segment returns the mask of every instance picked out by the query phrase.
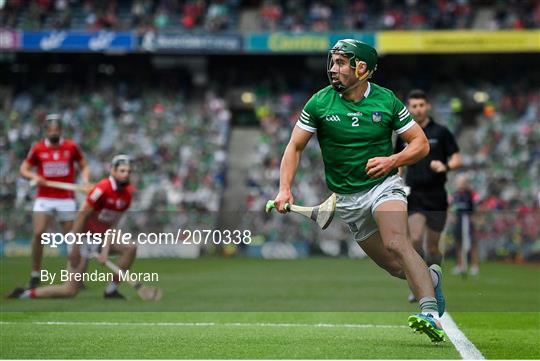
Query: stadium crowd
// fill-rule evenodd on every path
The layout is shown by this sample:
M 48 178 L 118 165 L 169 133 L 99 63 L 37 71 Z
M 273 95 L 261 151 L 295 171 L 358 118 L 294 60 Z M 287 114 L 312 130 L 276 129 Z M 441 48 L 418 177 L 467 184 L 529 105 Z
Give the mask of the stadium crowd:
M 123 84 L 115 85 L 111 83 L 86 91 L 78 86 L 67 85 L 55 91 L 49 92 L 37 88 L 12 94 L 6 101 L 0 117 L 5 120 L 0 142 L 2 160 L 0 169 L 2 209 L 3 215 L 1 228 L 6 240 L 17 238 L 17 231 L 27 231 L 31 213 L 32 198 L 28 183 L 19 177 L 18 168 L 33 142 L 39 139 L 45 115 L 54 111 L 60 112 L 65 127 L 64 134 L 77 142 L 88 159 L 93 181 L 108 173 L 106 166 L 111 154 L 128 153 L 135 161 L 135 170 L 132 178 L 138 194 L 132 207 L 133 215 L 131 225 L 148 230 L 183 226 L 187 224 L 195 227 L 200 224 L 215 225 L 225 180 L 226 150 L 231 114 L 224 100 L 210 92 L 199 102 L 187 102 L 182 93 L 155 88 L 139 93 Z M 27 217 L 19 216 L 23 210 L 27 211 Z
M 0 27 L 17 28 L 32 30 L 51 28 L 88 30 L 111 29 L 117 30 L 160 31 L 204 30 L 209 31 L 256 31 L 260 30 L 301 32 L 305 31 L 388 30 L 462 29 L 467 28 L 490 29 L 531 29 L 540 27 L 540 3 L 533 0 L 480 1 L 474 0 L 401 0 L 369 1 L 365 0 L 343 1 L 300 1 L 268 0 L 244 2 L 237 0 L 141 0 L 123 1 L 115 0 L 106 2 L 91 0 L 13 0 L 5 2 L 0 11 Z
M 540 117 L 540 94 L 537 89 L 528 89 L 524 87 L 519 90 L 512 88 L 503 88 L 492 86 L 489 91 L 490 101 L 487 102 L 477 120 L 477 125 L 468 132 L 463 132 L 461 144 L 465 155 L 464 162 L 467 167 L 470 180 L 479 197 L 477 217 L 477 238 L 491 244 L 486 251 L 495 256 L 524 259 L 539 255 L 540 225 L 540 186 L 534 180 L 540 176 L 540 127 L 538 121 Z

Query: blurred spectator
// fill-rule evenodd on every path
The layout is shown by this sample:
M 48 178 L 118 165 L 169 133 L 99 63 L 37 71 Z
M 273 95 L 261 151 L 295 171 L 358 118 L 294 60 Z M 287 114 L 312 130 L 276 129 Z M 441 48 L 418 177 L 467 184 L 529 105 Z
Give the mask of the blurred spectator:
M 55 0 L 55 13 L 53 26 L 57 29 L 66 29 L 70 28 L 71 24 L 71 11 L 68 0 Z
M 540 2 L 534 0 L 516 1 L 518 0 L 502 1 L 499 0 L 494 7 L 494 16 L 490 23 L 490 28 L 494 30 L 501 29 L 513 29 L 538 28 L 540 24 Z
M 132 4 L 131 9 L 131 26 L 135 28 L 142 24 L 142 23 L 147 15 L 149 11 L 149 6 L 148 1 L 139 0 L 135 0 Z
M 329 21 L 332 16 L 332 11 L 331 7 L 327 4 L 317 1 L 316 1 L 311 4 L 309 11 L 309 21 L 311 24 L 311 30 L 321 32 L 330 30 L 330 25 Z
M 272 0 L 265 0 L 262 5 L 260 9 L 259 15 L 261 19 L 261 28 L 264 30 L 268 30 L 273 31 L 277 29 L 282 18 L 282 10 L 281 6 Z
M 454 275 L 468 272 L 472 275 L 478 275 L 479 269 L 478 243 L 474 235 L 474 219 L 473 215 L 475 208 L 475 203 L 477 200 L 477 196 L 471 189 L 465 176 L 462 174 L 457 176 L 456 181 L 456 186 L 457 190 L 451 197 L 452 207 L 456 215 L 456 222 L 454 228 L 455 251 L 456 265 L 453 271 Z M 468 261 L 469 253 L 471 262 L 470 269 Z
M 213 0 L 209 5 L 206 12 L 205 25 L 207 30 L 212 31 L 226 30 L 228 23 L 228 19 L 230 16 L 230 10 L 225 0 Z
M 96 13 L 95 21 L 89 24 L 90 26 L 90 30 L 111 29 L 115 28 L 117 24 L 116 7 L 116 1 L 110 1 L 105 5 L 101 4 Z
M 157 30 L 162 30 L 169 25 L 169 15 L 165 8 L 164 7 L 160 7 L 156 13 L 154 17 L 154 25 Z
M 205 9 L 205 5 L 203 0 L 192 0 L 186 2 L 183 7 L 181 22 L 184 28 L 190 29 L 195 27 L 201 25 L 201 24 Z

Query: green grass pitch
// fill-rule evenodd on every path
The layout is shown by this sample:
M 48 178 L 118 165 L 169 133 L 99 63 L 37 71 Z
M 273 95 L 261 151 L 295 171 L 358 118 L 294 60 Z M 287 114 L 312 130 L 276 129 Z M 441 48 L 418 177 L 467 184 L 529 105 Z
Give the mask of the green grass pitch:
M 391 277 L 369 260 L 315 258 L 302 260 L 280 261 L 205 258 L 197 260 L 163 259 L 137 260 L 133 271 L 159 272 L 159 285 L 164 291 L 164 298 L 158 303 L 141 301 L 127 284 L 120 288 L 129 301 L 106 300 L 102 298 L 104 284 L 91 283 L 73 300 L 0 300 L 0 358 L 124 358 L 207 358 L 266 359 L 270 358 L 357 359 L 459 359 L 460 355 L 450 341 L 435 346 L 423 335 L 413 334 L 406 325 L 407 316 L 417 311 L 417 306 L 406 303 L 408 290 L 405 282 Z M 448 309 L 460 329 L 487 359 L 539 359 L 540 353 L 540 267 L 489 263 L 482 266 L 480 276 L 463 279 L 446 272 L 445 281 Z M 28 258 L 1 258 L 0 263 L 0 290 L 3 294 L 27 281 L 29 262 Z M 54 272 L 63 267 L 65 260 L 46 257 L 43 267 Z

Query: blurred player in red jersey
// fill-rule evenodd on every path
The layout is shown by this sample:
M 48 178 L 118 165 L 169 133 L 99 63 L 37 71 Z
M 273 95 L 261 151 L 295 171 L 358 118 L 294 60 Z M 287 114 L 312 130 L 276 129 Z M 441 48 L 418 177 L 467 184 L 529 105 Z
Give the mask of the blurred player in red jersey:
M 118 155 L 113 158 L 111 165 L 110 176 L 97 183 L 88 195 L 85 203 L 79 211 L 75 220 L 72 233 L 77 234 L 89 232 L 93 234 L 100 233 L 104 238 L 106 230 L 115 228 L 124 213 L 130 206 L 133 192 L 133 188 L 130 184 L 131 162 L 129 157 L 125 155 Z M 98 260 L 102 263 L 106 262 L 109 252 L 120 253 L 117 264 L 124 271 L 129 269 L 136 257 L 136 244 L 121 244 L 106 242 L 105 246 L 101 244 L 74 244 L 70 252 L 67 269 L 72 273 L 84 273 L 87 267 L 88 259 L 93 252 L 99 251 Z M 17 288 L 8 296 L 11 298 L 65 298 L 74 296 L 79 292 L 80 282 L 73 280 L 69 280 L 61 284 L 29 289 Z M 117 290 L 119 280 L 116 274 L 113 281 L 108 284 L 104 294 L 105 298 L 125 299 Z M 86 241 L 86 236 L 81 238 Z
M 42 234 L 47 230 L 55 213 L 64 233 L 71 230 L 76 213 L 76 204 L 73 191 L 48 187 L 43 184 L 47 180 L 59 181 L 69 183 L 75 183 L 75 163 L 78 163 L 83 184 L 88 184 L 90 173 L 87 163 L 81 151 L 74 141 L 61 137 L 62 126 L 59 114 L 50 114 L 46 117 L 45 138 L 34 144 L 20 167 L 20 174 L 24 177 L 35 182 L 38 187 L 37 194 L 33 209 L 32 267 L 31 277 L 29 287 L 36 287 L 39 283 L 43 249 L 41 241 Z M 31 169 L 37 167 L 37 173 Z

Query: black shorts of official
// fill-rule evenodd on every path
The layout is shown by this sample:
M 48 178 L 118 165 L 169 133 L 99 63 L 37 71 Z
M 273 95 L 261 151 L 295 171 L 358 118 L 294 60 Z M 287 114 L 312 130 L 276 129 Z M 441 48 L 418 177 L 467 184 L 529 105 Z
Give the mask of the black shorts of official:
M 445 226 L 447 217 L 448 202 L 446 190 L 442 187 L 438 188 L 424 189 L 411 188 L 411 192 L 408 197 L 408 211 L 409 215 L 420 213 L 426 217 L 426 225 L 432 230 L 436 232 L 442 232 Z

